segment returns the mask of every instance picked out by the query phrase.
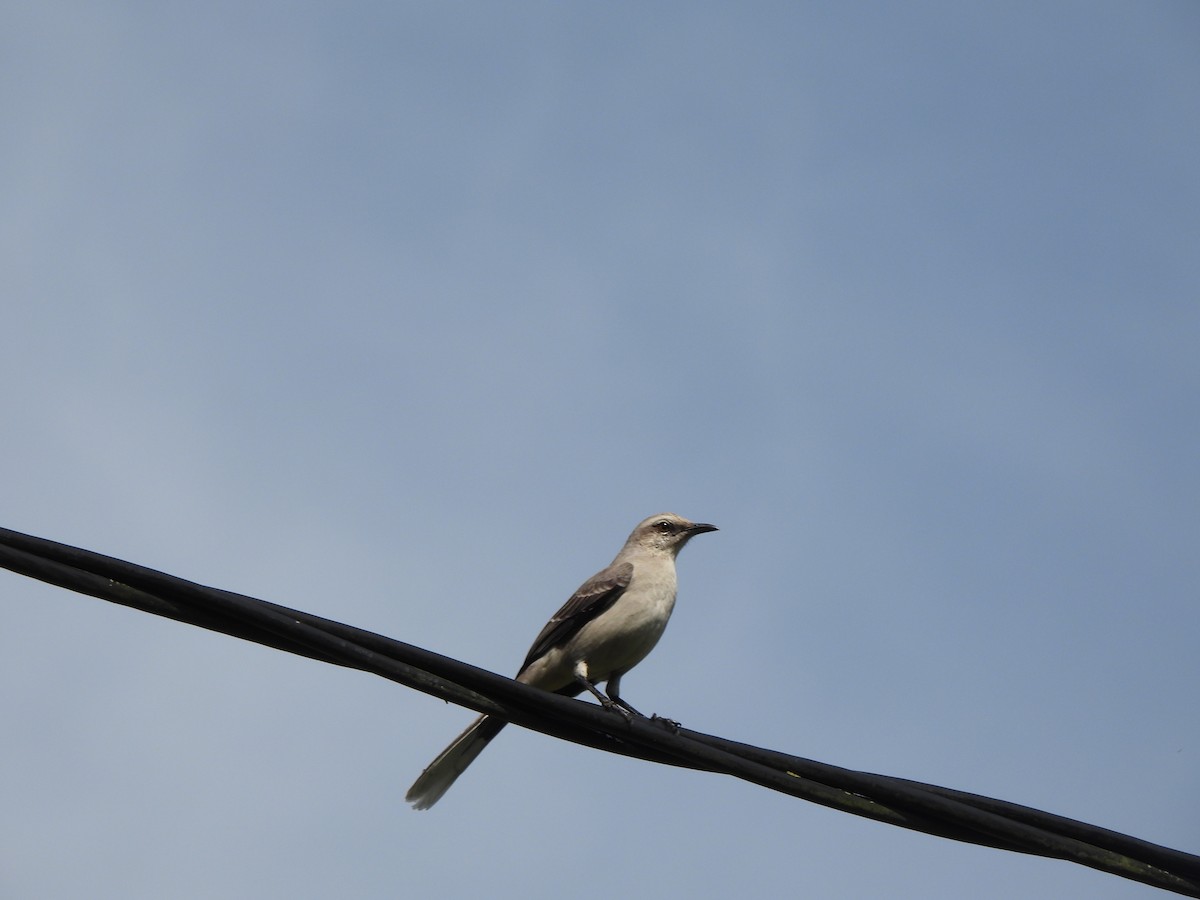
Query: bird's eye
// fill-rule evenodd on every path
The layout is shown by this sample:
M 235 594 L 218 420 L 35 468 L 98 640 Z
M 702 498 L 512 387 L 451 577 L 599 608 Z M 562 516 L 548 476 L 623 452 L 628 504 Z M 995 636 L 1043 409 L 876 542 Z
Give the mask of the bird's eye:
M 673 529 L 672 524 L 666 520 L 659 520 L 654 526 L 659 532 L 666 533 L 670 533 Z

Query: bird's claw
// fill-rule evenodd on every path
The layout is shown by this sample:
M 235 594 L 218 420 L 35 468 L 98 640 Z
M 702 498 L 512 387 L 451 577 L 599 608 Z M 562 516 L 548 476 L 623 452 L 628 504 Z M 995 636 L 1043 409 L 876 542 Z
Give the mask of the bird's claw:
M 651 716 L 650 721 L 663 724 L 667 729 L 673 733 L 678 733 L 681 727 L 680 723 L 672 719 L 660 716 L 656 713 Z
M 633 713 L 621 705 L 608 698 L 602 698 L 602 706 L 607 710 L 619 713 L 625 719 L 627 723 L 631 724 L 633 719 Z

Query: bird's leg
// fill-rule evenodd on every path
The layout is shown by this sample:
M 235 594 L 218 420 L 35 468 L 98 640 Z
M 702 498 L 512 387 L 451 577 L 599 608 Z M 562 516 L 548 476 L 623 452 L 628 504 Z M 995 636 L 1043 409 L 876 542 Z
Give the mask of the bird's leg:
M 575 680 L 595 696 L 600 703 L 605 709 L 617 712 L 625 718 L 627 722 L 632 722 L 632 714 L 620 703 L 604 695 L 589 678 L 586 662 L 581 661 L 576 665 L 574 673 Z
M 620 684 L 620 680 L 623 673 L 614 673 L 608 680 L 606 684 L 606 694 L 611 701 L 619 707 L 636 716 L 642 718 L 646 717 L 619 696 Z
M 646 718 L 643 714 L 634 708 L 620 697 L 620 680 L 624 673 L 618 672 L 610 676 L 606 685 L 606 692 L 609 698 L 619 709 L 623 709 L 637 717 Z M 678 732 L 680 727 L 679 723 L 671 719 L 660 716 L 656 713 L 650 717 L 650 721 L 662 723 L 674 733 Z

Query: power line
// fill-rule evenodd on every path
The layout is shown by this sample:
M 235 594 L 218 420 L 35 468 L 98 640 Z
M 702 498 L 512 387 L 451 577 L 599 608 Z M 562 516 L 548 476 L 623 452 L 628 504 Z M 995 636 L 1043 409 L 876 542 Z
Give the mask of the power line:
M 316 660 L 359 669 L 455 703 L 558 738 L 649 761 L 724 774 L 835 809 L 941 837 L 1007 850 L 1066 860 L 1191 897 L 1200 897 L 1200 857 L 1095 826 L 992 798 L 894 777 L 858 772 L 681 728 L 664 719 L 625 719 L 592 704 L 551 694 L 462 662 L 364 630 L 254 598 L 194 583 L 119 559 L 0 528 L 0 566 L 60 587 Z

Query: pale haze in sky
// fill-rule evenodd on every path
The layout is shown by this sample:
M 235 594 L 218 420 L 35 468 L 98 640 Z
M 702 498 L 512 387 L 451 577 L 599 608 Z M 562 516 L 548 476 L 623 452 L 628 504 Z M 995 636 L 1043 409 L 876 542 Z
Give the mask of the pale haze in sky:
M 680 554 L 680 600 L 661 644 L 620 686 L 629 703 L 699 730 L 851 768 L 912 778 L 1018 802 L 1200 853 L 1200 552 L 1200 6 L 1193 2 L 820 4 L 342 3 L 156 5 L 16 1 L 0 10 L 0 238 L 3 525 L 380 632 L 509 675 L 548 616 L 615 553 L 638 520 L 664 510 L 721 527 Z M 105 603 L 0 572 L 0 895 L 6 898 L 647 897 L 1150 897 L 1157 891 L 1079 866 L 950 842 L 842 814 L 727 778 L 619 758 L 509 727 L 431 812 L 409 810 L 404 790 L 473 714 L 394 684 Z

